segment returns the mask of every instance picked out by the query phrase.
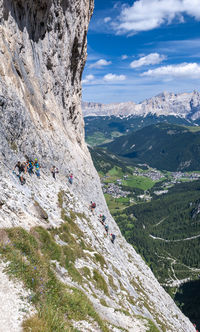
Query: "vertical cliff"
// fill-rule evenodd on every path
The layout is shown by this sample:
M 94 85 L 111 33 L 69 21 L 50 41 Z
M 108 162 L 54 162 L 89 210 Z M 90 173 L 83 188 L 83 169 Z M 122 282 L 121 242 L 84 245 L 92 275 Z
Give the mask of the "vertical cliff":
M 101 185 L 84 141 L 84 129 L 81 108 L 81 77 L 86 59 L 87 28 L 93 9 L 93 0 L 0 0 L 0 160 L 1 190 L 0 209 L 0 253 L 8 272 L 24 283 L 30 296 L 23 300 L 32 306 L 32 313 L 28 310 L 30 318 L 24 322 L 24 331 L 29 331 L 34 325 L 37 331 L 72 331 L 76 329 L 80 331 L 168 331 L 193 332 L 194 328 L 187 318 L 183 315 L 159 284 L 149 269 L 131 246 L 127 244 L 109 213 L 101 189 Z M 18 160 L 33 159 L 37 157 L 41 166 L 41 179 L 26 174 L 26 184 L 22 187 L 12 170 Z M 6 331 L 21 331 L 22 327 L 19 323 L 22 318 L 19 313 L 12 316 L 13 309 L 11 303 L 7 311 L 8 326 Z M 100 213 L 106 214 L 110 229 L 117 237 L 114 246 L 98 219 Z M 52 164 L 59 168 L 56 181 L 52 177 L 50 171 Z M 88 206 L 92 199 L 98 204 L 94 214 L 89 211 Z M 71 186 L 66 178 L 70 170 L 74 175 L 74 182 Z M 7 297 L 12 297 L 12 285 L 7 282 Z M 1 268 L 0 280 L 6 277 Z

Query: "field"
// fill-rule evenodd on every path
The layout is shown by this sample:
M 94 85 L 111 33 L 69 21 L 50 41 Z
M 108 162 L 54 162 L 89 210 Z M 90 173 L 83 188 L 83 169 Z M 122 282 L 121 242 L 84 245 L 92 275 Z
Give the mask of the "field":
M 93 146 L 100 145 L 104 143 L 108 143 L 112 141 L 112 140 L 105 137 L 104 133 L 100 132 L 97 132 L 95 133 L 91 136 L 87 136 L 86 141 L 88 145 Z M 118 137 L 117 135 L 116 137 Z
M 117 198 L 113 198 L 111 195 L 105 194 L 105 198 L 108 205 L 109 209 L 111 213 L 112 214 L 118 211 L 121 215 L 122 210 L 130 206 L 130 198 L 126 197 Z
M 121 182 L 125 186 L 133 188 L 137 188 L 141 189 L 145 191 L 152 188 L 156 182 L 156 181 L 151 180 L 150 178 L 139 176 L 130 176 Z

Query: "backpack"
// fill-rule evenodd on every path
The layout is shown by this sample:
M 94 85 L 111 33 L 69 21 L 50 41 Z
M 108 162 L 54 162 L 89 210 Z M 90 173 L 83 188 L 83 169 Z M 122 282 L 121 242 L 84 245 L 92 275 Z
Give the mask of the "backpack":
M 96 208 L 96 203 L 92 203 L 92 208 Z

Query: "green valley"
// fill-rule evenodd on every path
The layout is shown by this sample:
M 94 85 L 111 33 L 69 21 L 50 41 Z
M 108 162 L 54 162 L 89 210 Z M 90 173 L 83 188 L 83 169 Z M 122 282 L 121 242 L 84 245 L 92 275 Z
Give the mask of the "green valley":
M 129 135 L 123 136 L 104 146 L 109 150 L 109 151 L 127 159 L 131 162 L 138 163 L 145 163 L 155 168 L 163 170 L 174 171 L 194 171 L 200 169 L 200 134 L 199 127 L 187 127 L 178 125 L 163 123 L 151 125 L 135 132 L 131 132 Z
M 139 130 L 150 125 L 156 124 L 162 122 L 166 123 L 179 125 L 186 126 L 190 125 L 191 126 L 196 124 L 196 122 L 189 121 L 186 119 L 180 117 L 170 116 L 158 116 L 149 114 L 145 117 L 141 116 L 135 116 L 131 115 L 126 117 L 106 116 L 88 116 L 84 118 L 85 124 L 86 142 L 91 146 L 96 146 L 113 141 L 116 138 Z M 198 128 L 197 126 L 193 128 Z

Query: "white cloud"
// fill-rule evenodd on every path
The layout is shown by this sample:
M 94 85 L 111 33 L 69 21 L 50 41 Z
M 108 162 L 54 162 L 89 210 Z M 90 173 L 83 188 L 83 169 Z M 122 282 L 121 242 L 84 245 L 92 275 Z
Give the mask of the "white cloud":
M 200 20 L 200 4 L 199 0 L 137 0 L 130 6 L 123 7 L 119 18 L 119 22 L 114 25 L 114 29 L 119 33 L 135 33 L 141 31 L 146 31 L 151 30 L 157 28 L 163 24 L 170 24 L 176 18 L 180 24 L 184 22 L 184 15 L 186 14 L 196 19 L 196 20 Z
M 166 59 L 166 57 L 157 53 L 152 53 L 148 55 L 140 58 L 140 59 L 132 61 L 130 64 L 131 69 L 132 68 L 136 68 L 148 65 L 153 65 L 161 63 L 162 61 Z
M 123 60 L 125 60 L 129 57 L 126 55 L 122 55 L 121 58 Z
M 104 76 L 104 80 L 108 82 L 113 81 L 123 81 L 127 78 L 126 77 L 125 75 L 118 75 L 110 73 Z
M 104 20 L 105 23 L 107 23 L 111 21 L 111 17 L 105 17 Z
M 103 59 L 101 59 L 96 62 L 90 65 L 90 68 L 101 68 L 109 65 L 113 62 L 109 61 Z
M 179 78 L 196 79 L 200 79 L 200 65 L 196 63 L 181 63 L 183 64 L 175 65 L 171 65 L 160 67 L 152 70 L 148 70 L 140 75 L 142 76 L 167 79 Z
M 94 80 L 95 76 L 94 78 L 94 75 L 90 74 L 91 75 L 87 75 L 83 81 L 82 79 L 82 84 L 86 84 Z

